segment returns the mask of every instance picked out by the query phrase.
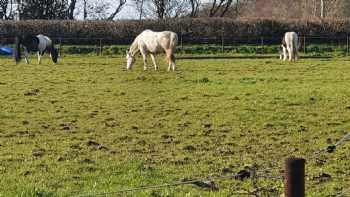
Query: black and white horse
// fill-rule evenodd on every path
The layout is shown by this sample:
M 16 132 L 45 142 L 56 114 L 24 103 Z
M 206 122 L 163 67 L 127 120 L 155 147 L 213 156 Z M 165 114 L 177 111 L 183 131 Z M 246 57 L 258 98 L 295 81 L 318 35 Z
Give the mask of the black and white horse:
M 16 63 L 18 63 L 21 59 L 21 46 L 23 47 L 25 59 L 26 63 L 29 64 L 28 56 L 30 51 L 37 52 L 38 58 L 38 64 L 42 63 L 41 62 L 41 58 L 45 52 L 51 53 L 50 54 L 51 58 L 54 63 L 57 63 L 58 56 L 58 52 L 56 48 L 55 49 L 54 44 L 50 38 L 41 34 L 37 35 L 38 36 L 29 35 L 23 36 L 25 37 L 16 36 L 15 41 L 15 49 L 14 54 Z

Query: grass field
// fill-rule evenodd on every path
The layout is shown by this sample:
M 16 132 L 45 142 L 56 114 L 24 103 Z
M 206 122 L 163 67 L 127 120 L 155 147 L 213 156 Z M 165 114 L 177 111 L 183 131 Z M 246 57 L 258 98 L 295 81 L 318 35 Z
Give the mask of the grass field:
M 263 175 L 280 176 L 284 158 L 293 155 L 307 158 L 307 196 L 332 196 L 350 187 L 350 143 L 340 146 L 335 152 L 313 157 L 313 152 L 326 147 L 343 137 L 350 128 L 350 59 L 305 59 L 295 63 L 282 62 L 276 59 L 178 60 L 178 71 L 169 73 L 160 59 L 160 71 L 150 70 L 143 72 L 140 58 L 132 71 L 125 71 L 123 58 L 70 56 L 64 58 L 55 66 L 46 58 L 41 65 L 37 65 L 34 56 L 30 65 L 21 64 L 15 65 L 10 59 L 0 59 L 0 196 L 72 196 L 80 194 L 109 192 L 149 185 L 159 185 L 186 179 L 207 178 L 211 176 L 222 176 L 226 172 L 235 173 L 247 166 L 257 165 L 258 170 L 273 169 Z M 164 188 L 156 190 L 144 190 L 120 194 L 116 196 L 240 196 L 234 193 L 253 190 L 251 178 L 243 180 L 216 180 L 219 191 L 212 191 L 191 185 Z M 259 178 L 258 186 L 275 187 L 282 192 L 282 181 Z M 266 192 L 260 196 L 276 196 L 276 194 Z

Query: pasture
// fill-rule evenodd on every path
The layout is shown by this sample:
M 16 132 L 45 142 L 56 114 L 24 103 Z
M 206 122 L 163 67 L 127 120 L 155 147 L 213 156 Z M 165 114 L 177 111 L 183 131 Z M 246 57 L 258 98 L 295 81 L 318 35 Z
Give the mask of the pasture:
M 10 59 L 0 59 L 0 196 L 71 196 L 89 193 L 109 192 L 149 185 L 159 185 L 186 179 L 207 178 L 211 176 L 221 176 L 231 172 L 235 173 L 247 166 L 257 165 L 258 170 L 273 168 L 264 174 L 271 176 L 281 176 L 284 158 L 294 155 L 306 158 L 307 196 L 323 196 L 334 195 L 348 188 L 350 183 L 350 143 L 346 144 L 329 153 L 313 156 L 313 152 L 326 147 L 340 139 L 350 128 L 350 63 L 348 58 L 320 59 L 302 59 L 297 63 L 282 62 L 277 59 L 263 59 L 177 60 L 177 72 L 166 72 L 165 62 L 158 56 L 160 71 L 154 71 L 149 58 L 149 70 L 143 71 L 142 60 L 139 56 L 133 71 L 126 71 L 124 57 L 68 56 L 59 59 L 59 64 L 53 65 L 46 55 L 41 65 L 36 65 L 36 57 L 31 56 L 31 65 L 15 64 Z M 239 180 L 219 180 L 214 182 L 220 190 L 212 191 L 192 185 L 187 185 L 151 190 L 144 190 L 120 194 L 126 196 L 238 196 L 236 192 L 250 191 L 252 187 L 251 179 Z M 270 179 L 258 179 L 258 186 L 264 186 L 282 191 L 282 181 Z M 261 196 L 272 196 L 276 195 L 267 192 Z

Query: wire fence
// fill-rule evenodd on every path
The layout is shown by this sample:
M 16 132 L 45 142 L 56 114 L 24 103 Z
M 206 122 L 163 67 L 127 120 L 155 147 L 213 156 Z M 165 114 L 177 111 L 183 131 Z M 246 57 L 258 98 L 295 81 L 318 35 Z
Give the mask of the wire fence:
M 213 56 L 223 54 L 247 54 L 257 56 L 261 56 L 274 54 L 278 54 L 280 49 L 281 39 L 280 37 L 251 37 L 231 38 L 227 38 L 223 36 L 198 38 L 189 40 L 184 36 L 180 35 L 177 49 L 177 53 L 184 54 L 212 54 Z M 54 38 L 55 42 L 59 44 L 59 47 L 63 53 L 64 46 L 77 46 L 78 51 L 68 50 L 67 52 L 83 53 L 86 48 L 85 52 L 95 53 L 98 55 L 108 54 L 110 48 L 115 54 L 123 53 L 134 40 L 127 37 L 123 43 L 117 42 L 107 38 Z M 327 56 L 327 54 L 336 52 L 337 55 L 348 56 L 350 52 L 349 36 L 343 37 L 308 36 L 299 36 L 299 52 L 303 53 L 303 55 L 310 55 Z M 113 51 L 113 46 L 122 46 L 120 47 L 115 47 Z
M 242 37 L 236 38 L 222 34 L 214 37 L 202 37 L 198 38 L 191 36 L 191 37 L 185 34 L 179 34 L 177 51 L 180 55 L 203 54 L 210 54 L 214 57 L 224 54 L 231 54 L 229 55 L 242 54 L 249 55 L 259 57 L 259 56 L 274 55 L 276 56 L 279 52 L 279 48 L 282 38 L 280 37 Z M 76 37 L 72 38 L 62 37 L 52 37 L 53 41 L 59 49 L 61 55 L 68 54 L 82 54 L 111 55 L 117 55 L 124 54 L 126 50 L 132 42 L 133 38 L 126 38 L 122 41 L 116 41 L 110 38 L 88 38 Z M 339 56 L 350 56 L 350 36 L 341 36 L 337 37 L 327 36 L 313 36 L 301 35 L 299 38 L 299 51 L 305 56 L 329 56 L 330 52 Z M 13 37 L 2 37 L 0 40 L 2 45 L 11 45 L 15 42 Z
M 105 196 L 116 195 L 120 195 L 128 193 L 132 194 L 136 192 L 148 190 L 157 190 L 165 188 L 177 187 L 187 185 L 192 185 L 212 191 L 217 191 L 220 189 L 215 181 L 226 180 L 238 180 L 251 179 L 251 187 L 253 188 L 248 191 L 242 188 L 237 188 L 235 192 L 231 192 L 230 195 L 237 196 L 280 196 L 283 192 L 283 186 L 259 186 L 259 180 L 270 180 L 274 182 L 278 181 L 280 182 L 284 182 L 284 191 L 285 197 L 292 197 L 296 196 L 300 197 L 304 197 L 304 195 L 294 195 L 287 192 L 294 192 L 297 190 L 301 190 L 306 188 L 297 188 L 306 186 L 300 185 L 300 181 L 295 183 L 291 180 L 288 181 L 290 174 L 288 175 L 289 167 L 284 168 L 284 174 L 276 176 L 269 174 L 272 170 L 280 170 L 279 166 L 263 168 L 253 165 L 244 168 L 236 173 L 231 173 L 230 175 L 220 176 L 209 176 L 209 178 L 191 179 L 186 179 L 178 181 L 156 185 L 150 185 L 107 192 L 85 193 L 78 193 L 70 195 L 76 197 Z M 332 153 L 339 147 L 350 141 L 350 131 L 335 143 L 314 152 L 308 159 L 315 159 L 323 153 Z M 340 197 L 345 197 L 350 196 L 350 184 L 349 187 L 342 190 L 331 196 Z M 301 173 L 298 178 L 305 184 L 304 178 L 305 174 Z M 295 169 L 292 174 L 296 174 L 295 171 L 300 173 L 300 169 Z M 286 160 L 286 162 L 292 160 L 296 160 L 292 157 Z M 305 160 L 303 159 L 295 159 L 300 161 Z M 293 187 L 293 189 L 287 188 L 285 187 Z M 299 184 L 299 186 L 293 185 L 293 184 Z M 302 193 L 306 191 L 298 191 Z

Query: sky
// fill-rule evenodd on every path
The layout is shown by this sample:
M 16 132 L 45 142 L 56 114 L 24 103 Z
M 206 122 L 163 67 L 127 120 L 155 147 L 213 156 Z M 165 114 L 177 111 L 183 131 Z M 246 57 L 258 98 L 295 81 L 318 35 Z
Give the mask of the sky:
M 137 10 L 136 9 L 136 5 L 134 1 L 132 1 L 128 0 L 126 4 L 122 9 L 121 12 L 116 15 L 115 19 L 137 19 L 139 16 L 139 14 Z M 75 14 L 75 18 L 79 20 L 83 19 L 83 1 L 78 1 L 76 7 Z M 105 15 L 107 15 L 113 11 L 114 11 L 114 9 L 118 4 L 114 3 L 119 1 L 111 0 L 107 0 L 102 2 L 107 2 L 114 6 L 108 10 L 109 13 Z M 91 6 L 99 5 L 101 2 L 98 0 L 88 0 L 88 4 Z
M 115 18 L 116 19 L 138 19 L 139 17 L 139 12 L 137 11 L 135 1 L 127 0 L 127 2 L 125 6 L 123 8 L 120 13 L 119 12 Z M 79 2 L 77 6 L 77 19 L 81 19 L 83 18 L 82 9 L 82 1 Z M 107 0 L 111 5 L 116 4 L 115 6 L 117 6 L 116 2 L 118 2 L 119 1 L 111 0 Z M 99 2 L 99 0 L 89 0 L 87 1 L 91 3 L 95 2 Z M 210 1 L 211 0 L 203 0 L 200 2 L 205 3 L 206 3 Z M 109 10 L 109 12 L 113 12 L 111 11 L 115 8 Z
M 116 17 L 116 18 L 121 19 L 137 19 L 139 16 L 139 14 L 135 7 L 136 5 L 132 2 L 128 1 L 126 5 Z
M 122 10 L 116 17 L 116 19 L 138 19 L 139 15 L 138 11 L 136 10 L 136 6 L 134 2 L 134 1 L 127 0 L 127 4 Z M 210 2 L 210 0 L 201 0 L 201 4 Z

